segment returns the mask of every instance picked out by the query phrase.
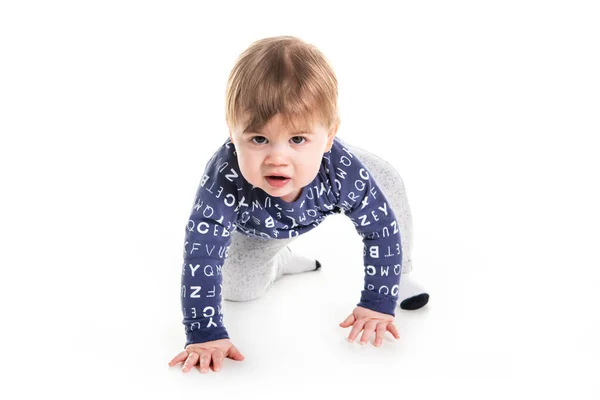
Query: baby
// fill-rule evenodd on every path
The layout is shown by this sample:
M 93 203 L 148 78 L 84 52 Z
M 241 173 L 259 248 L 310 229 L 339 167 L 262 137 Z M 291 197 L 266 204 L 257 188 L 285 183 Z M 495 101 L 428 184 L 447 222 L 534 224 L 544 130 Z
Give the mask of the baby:
M 231 341 L 223 322 L 221 300 L 244 301 L 258 298 L 282 275 L 321 269 L 320 261 L 292 253 L 288 246 L 296 238 L 318 226 L 329 214 L 342 213 L 350 218 L 362 239 L 365 271 L 364 288 L 356 307 L 339 326 L 352 327 L 348 340 L 352 342 L 362 331 L 361 344 L 366 343 L 375 332 L 374 346 L 380 346 L 387 330 L 398 340 L 399 335 L 394 322 L 395 308 L 416 309 L 426 305 L 430 296 L 413 283 L 400 276 L 411 271 L 410 249 L 412 237 L 412 222 L 402 178 L 390 164 L 365 150 L 350 146 L 336 136 L 340 123 L 337 107 L 337 79 L 328 61 L 318 49 L 295 37 L 283 36 L 258 40 L 240 55 L 229 77 L 226 95 L 226 119 L 229 129 L 229 137 L 206 164 L 186 230 L 181 295 L 183 318 L 187 339 L 185 349 L 170 361 L 170 367 L 184 361 L 182 370 L 186 372 L 199 363 L 201 373 L 220 370 L 225 356 L 240 361 L 245 358 Z

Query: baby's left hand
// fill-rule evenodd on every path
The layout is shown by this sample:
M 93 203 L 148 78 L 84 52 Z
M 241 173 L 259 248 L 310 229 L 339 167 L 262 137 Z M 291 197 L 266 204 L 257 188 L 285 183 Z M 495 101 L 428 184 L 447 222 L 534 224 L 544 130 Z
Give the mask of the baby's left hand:
M 345 328 L 354 325 L 348 338 L 349 342 L 353 342 L 361 331 L 365 329 L 360 340 L 360 344 L 363 345 L 369 340 L 375 330 L 376 336 L 374 345 L 378 347 L 381 346 L 385 332 L 388 331 L 397 339 L 401 338 L 394 323 L 394 317 L 390 315 L 377 312 L 363 307 L 357 306 L 353 311 L 339 326 Z

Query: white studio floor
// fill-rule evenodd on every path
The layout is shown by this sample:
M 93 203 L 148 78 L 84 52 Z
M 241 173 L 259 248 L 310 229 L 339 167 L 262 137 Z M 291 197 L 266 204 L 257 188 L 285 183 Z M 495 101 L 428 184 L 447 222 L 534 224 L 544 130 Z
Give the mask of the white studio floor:
M 477 242 L 467 243 L 459 238 L 444 238 L 445 232 L 419 234 L 415 247 L 413 276 L 428 287 L 432 299 L 425 308 L 417 311 L 398 310 L 396 320 L 402 338 L 395 342 L 388 333 L 382 347 L 347 343 L 350 330 L 337 327 L 357 303 L 362 281 L 361 242 L 350 221 L 342 215 L 333 215 L 309 234 L 300 237 L 291 246 L 293 250 L 316 256 L 323 264 L 322 270 L 281 278 L 263 298 L 244 303 L 224 302 L 225 322 L 234 343 L 247 358 L 240 363 L 226 358 L 222 371 L 201 374 L 197 368 L 184 375 L 178 367 L 169 368 L 166 363 L 183 347 L 184 335 L 179 308 L 177 267 L 166 268 L 164 260 L 140 253 L 141 261 L 122 270 L 118 278 L 98 275 L 96 280 L 88 280 L 87 300 L 70 301 L 67 294 L 55 308 L 51 323 L 58 328 L 46 334 L 52 338 L 52 349 L 32 346 L 43 355 L 28 372 L 32 384 L 24 389 L 38 393 L 61 393 L 69 397 L 84 393 L 86 398 L 126 397 L 165 398 L 172 396 L 221 396 L 225 398 L 303 398 L 308 395 L 410 395 L 416 398 L 437 398 L 445 394 L 459 395 L 463 398 L 503 398 L 518 388 L 523 396 L 552 390 L 589 395 L 599 387 L 592 380 L 596 372 L 577 370 L 578 361 L 597 362 L 598 350 L 591 322 L 588 330 L 566 329 L 569 334 L 556 343 L 557 332 L 547 331 L 543 304 L 531 293 L 524 292 L 525 308 L 519 310 L 513 298 L 526 282 L 513 282 L 518 275 L 501 277 L 502 265 Z M 574 324 L 574 317 L 556 308 L 555 328 L 563 332 L 561 324 Z M 559 364 L 563 381 L 548 382 L 546 377 L 555 375 Z M 318 246 L 324 241 L 331 241 L 331 247 Z M 431 246 L 436 251 L 425 251 L 424 246 Z
M 438 2 L 260 1 L 247 2 L 0 2 L 0 171 L 0 400 L 11 399 L 321 399 L 434 400 L 563 398 L 600 400 L 600 192 L 599 188 L 600 74 L 598 7 L 593 1 Z M 224 321 L 233 342 L 247 358 L 242 362 L 226 360 L 221 372 L 202 375 L 197 369 L 186 374 L 166 364 L 183 349 L 185 339 L 179 298 L 184 231 L 205 164 L 229 135 L 224 116 L 226 81 L 237 57 L 255 40 L 276 35 L 295 35 L 319 47 L 332 62 L 339 81 L 340 137 L 393 163 L 404 179 L 414 222 L 413 277 L 428 289 L 431 301 L 423 310 L 396 312 L 400 341 L 388 336 L 381 348 L 346 342 L 350 330 L 338 326 L 358 303 L 363 281 L 362 243 L 349 218 L 335 214 L 289 247 L 322 262 L 321 271 L 282 277 L 264 297 L 247 303 L 224 302 Z

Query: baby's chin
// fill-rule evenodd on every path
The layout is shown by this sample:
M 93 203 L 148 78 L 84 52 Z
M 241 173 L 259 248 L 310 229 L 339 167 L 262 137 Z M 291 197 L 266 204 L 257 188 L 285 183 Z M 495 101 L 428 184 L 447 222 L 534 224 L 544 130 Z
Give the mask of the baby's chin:
M 291 192 L 284 192 L 284 193 L 272 190 L 272 189 L 268 190 L 262 189 L 272 197 L 281 199 L 288 202 L 292 202 L 298 199 L 300 195 L 301 191 L 302 190 L 295 190 Z
M 299 199 L 302 190 L 298 190 L 286 195 L 280 197 L 282 200 L 287 202 L 290 203 L 294 202 Z

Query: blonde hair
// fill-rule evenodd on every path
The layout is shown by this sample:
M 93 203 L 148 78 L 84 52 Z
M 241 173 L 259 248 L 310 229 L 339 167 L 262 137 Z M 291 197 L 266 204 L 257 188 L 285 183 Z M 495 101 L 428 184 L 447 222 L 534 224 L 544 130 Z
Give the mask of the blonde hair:
M 337 101 L 338 89 L 336 76 L 330 64 L 323 54 L 314 46 L 292 36 L 278 36 L 259 40 L 251 44 L 238 58 L 229 76 L 226 92 L 226 122 L 231 130 L 251 131 L 255 132 L 260 129 L 274 116 L 279 113 L 283 118 L 284 124 L 288 124 L 296 128 L 293 121 L 298 121 L 305 126 L 311 127 L 316 122 L 321 123 L 328 128 L 339 121 Z

